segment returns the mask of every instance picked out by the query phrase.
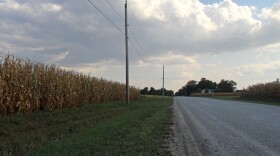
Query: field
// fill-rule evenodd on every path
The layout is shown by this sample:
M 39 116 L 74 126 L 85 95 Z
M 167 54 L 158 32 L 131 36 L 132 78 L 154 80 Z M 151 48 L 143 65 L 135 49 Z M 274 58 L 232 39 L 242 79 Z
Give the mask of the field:
M 80 106 L 84 104 L 99 103 L 122 100 L 125 100 L 125 85 L 123 84 L 85 75 L 71 71 L 64 70 L 53 65 L 50 66 L 38 63 L 33 63 L 28 60 L 17 59 L 10 55 L 1 54 L 0 57 L 0 115 L 7 115 L 19 112 L 32 112 L 38 110 L 53 110 L 59 108 Z M 130 98 L 135 101 L 140 95 L 140 91 L 134 87 L 130 87 Z
M 278 82 L 273 82 L 269 83 L 262 83 L 249 86 L 241 95 L 241 97 L 250 99 L 265 100 L 272 101 L 276 101 L 280 102 L 280 83 Z
M 18 113 L 5 116 L 0 118 L 0 123 L 1 127 L 0 132 L 0 155 L 157 155 L 155 154 L 167 155 L 168 151 L 164 147 L 166 135 L 169 129 L 171 114 L 170 106 L 172 102 L 172 97 L 167 97 L 143 96 L 128 106 L 121 102 L 113 102 L 100 104 L 83 105 L 78 107 L 57 109 L 53 111 L 37 111 L 33 113 Z

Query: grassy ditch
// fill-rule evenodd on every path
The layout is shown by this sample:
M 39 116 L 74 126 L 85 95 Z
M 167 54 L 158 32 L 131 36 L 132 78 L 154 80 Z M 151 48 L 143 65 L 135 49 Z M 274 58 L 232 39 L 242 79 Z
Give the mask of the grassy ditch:
M 213 96 L 211 97 L 207 97 L 205 98 L 210 98 L 224 100 L 238 101 L 249 102 L 260 104 L 276 105 L 280 106 L 280 102 L 276 100 L 270 99 L 266 99 L 250 98 L 246 98 L 238 96 Z
M 126 107 L 122 102 L 99 105 L 87 105 L 70 109 L 61 109 L 50 112 L 38 112 L 27 114 L 20 113 L 5 117 L 0 117 L 0 147 L 1 155 L 132 155 L 136 154 L 147 155 L 153 155 L 166 152 L 162 147 L 164 143 L 165 136 L 168 132 L 169 123 L 171 115 L 170 105 L 172 102 L 172 98 L 166 97 L 142 97 L 137 101 Z

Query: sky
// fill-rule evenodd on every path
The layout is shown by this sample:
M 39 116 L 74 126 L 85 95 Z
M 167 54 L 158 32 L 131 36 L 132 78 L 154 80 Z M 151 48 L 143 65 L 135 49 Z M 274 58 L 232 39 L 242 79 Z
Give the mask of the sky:
M 266 7 L 270 7 L 276 2 L 278 1 L 276 0 L 234 0 L 232 1 L 239 5 L 244 6 L 253 6 L 259 9 L 265 8 Z M 207 4 L 212 4 L 222 2 L 222 0 L 201 0 L 202 3 Z
M 177 91 L 190 80 L 199 80 L 203 77 L 218 83 L 223 79 L 237 81 L 237 89 L 243 89 L 252 84 L 273 81 L 280 77 L 280 0 L 164 0 L 128 0 L 129 44 L 130 85 L 140 88 L 153 86 L 158 89 L 162 87 L 162 67 L 165 66 L 165 88 Z M 26 1 L 12 0 L 0 0 L 0 52 L 13 54 L 17 57 L 47 64 L 54 64 L 64 69 L 79 72 L 93 76 L 119 82 L 125 82 L 125 56 L 124 27 L 124 0 L 91 0 L 111 21 L 111 23 L 95 8 L 86 0 L 81 1 L 57 0 L 30 0 Z

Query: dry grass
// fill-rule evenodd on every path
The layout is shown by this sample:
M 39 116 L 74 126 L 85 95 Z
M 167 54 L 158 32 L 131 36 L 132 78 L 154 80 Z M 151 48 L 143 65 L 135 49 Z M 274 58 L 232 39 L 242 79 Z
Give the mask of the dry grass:
M 35 64 L 27 60 L 17 59 L 10 55 L 0 55 L 0 114 L 5 115 L 18 112 L 31 112 L 37 110 L 53 110 L 58 108 L 78 106 L 83 104 L 98 103 L 121 100 L 125 100 L 125 85 L 120 83 L 108 81 L 103 79 L 92 77 L 71 71 L 64 70 L 54 65 L 50 66 L 39 63 Z M 130 96 L 133 101 L 140 96 L 139 90 L 131 86 L 130 91 Z

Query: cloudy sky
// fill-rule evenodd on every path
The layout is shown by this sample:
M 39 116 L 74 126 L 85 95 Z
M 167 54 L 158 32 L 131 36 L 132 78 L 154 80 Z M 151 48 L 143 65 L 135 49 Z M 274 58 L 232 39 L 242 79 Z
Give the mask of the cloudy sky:
M 166 88 L 176 91 L 190 80 L 199 80 L 203 77 L 218 82 L 222 79 L 237 81 L 238 89 L 246 88 L 250 84 L 273 81 L 280 77 L 280 0 L 162 0 L 128 0 L 130 67 L 130 84 L 140 88 L 152 86 L 156 88 L 161 88 L 162 66 L 165 65 Z M 11 53 L 18 57 L 31 59 L 32 61 L 58 65 L 63 68 L 80 72 L 94 76 L 125 83 L 125 64 L 124 25 L 124 0 L 91 0 L 118 28 L 113 25 L 86 0 L 30 0 L 26 1 L 12 0 L 0 0 L 0 52 Z

